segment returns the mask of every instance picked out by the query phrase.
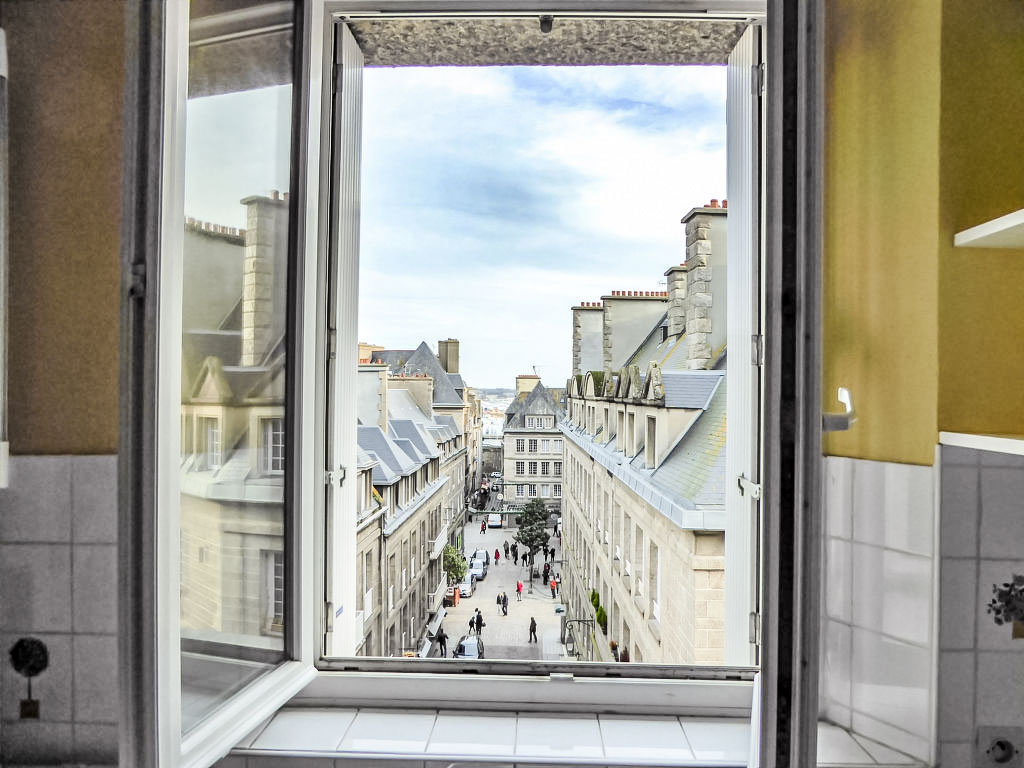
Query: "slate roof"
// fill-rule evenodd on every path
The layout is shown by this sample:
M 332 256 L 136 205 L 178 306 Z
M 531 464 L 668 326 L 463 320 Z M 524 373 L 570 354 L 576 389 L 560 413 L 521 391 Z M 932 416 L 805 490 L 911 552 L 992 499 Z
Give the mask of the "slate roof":
M 459 426 L 457 420 L 451 414 L 437 414 L 434 419 L 437 424 L 443 427 L 444 426 L 450 427 L 453 431 L 455 435 L 459 435 L 463 434 L 463 430 Z
M 691 426 L 679 442 L 652 475 L 652 482 L 691 502 L 695 507 L 710 506 L 725 506 L 726 416 L 726 383 L 723 375 L 705 410 Z
M 665 406 L 670 408 L 707 409 L 708 405 L 719 386 L 725 381 L 725 370 L 693 370 L 691 371 L 662 371 L 662 380 L 665 391 Z
M 422 426 L 411 420 L 393 419 L 389 421 L 389 429 L 395 439 L 406 439 L 410 441 L 424 458 L 437 458 L 440 454 L 437 448 L 435 440 L 426 431 Z
M 357 430 L 357 438 L 359 446 L 376 457 L 379 463 L 373 470 L 373 483 L 390 484 L 396 481 L 398 477 L 410 474 L 418 468 L 417 463 L 376 425 L 358 425 Z
M 377 463 L 377 459 L 361 447 L 357 446 L 357 469 L 361 470 L 369 468 Z
M 464 390 L 466 387 L 463 379 L 460 374 L 456 373 L 449 373 L 448 375 L 449 379 L 453 386 L 457 390 Z
M 406 419 L 414 421 L 425 422 L 430 421 L 412 397 L 408 390 L 396 387 L 392 389 L 389 385 L 387 402 L 389 419 Z
M 513 402 L 506 411 L 506 427 L 514 429 L 526 429 L 525 416 L 530 415 L 554 415 L 556 423 L 561 417 L 562 412 L 551 393 L 542 383 L 538 382 L 536 386 L 527 394 L 521 403 Z
M 450 376 L 443 368 L 428 344 L 424 341 L 411 353 L 404 350 L 385 350 L 374 352 L 372 356 L 374 360 L 380 359 L 389 366 L 391 373 L 398 375 L 406 375 L 421 374 L 429 376 L 433 379 L 433 402 L 435 406 L 462 407 L 464 403 L 452 383 Z

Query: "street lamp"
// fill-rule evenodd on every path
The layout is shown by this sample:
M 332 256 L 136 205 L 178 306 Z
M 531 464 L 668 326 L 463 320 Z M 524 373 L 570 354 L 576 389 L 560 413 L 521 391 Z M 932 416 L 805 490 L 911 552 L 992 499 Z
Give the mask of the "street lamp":
M 567 635 L 566 636 L 566 648 L 567 654 L 575 655 L 579 659 L 581 654 L 576 647 L 575 638 L 575 633 L 578 632 L 583 636 L 583 625 L 590 625 L 592 628 L 595 623 L 593 619 L 567 619 L 565 623 Z M 574 632 L 573 625 L 579 625 Z M 588 657 L 588 661 L 593 660 Z

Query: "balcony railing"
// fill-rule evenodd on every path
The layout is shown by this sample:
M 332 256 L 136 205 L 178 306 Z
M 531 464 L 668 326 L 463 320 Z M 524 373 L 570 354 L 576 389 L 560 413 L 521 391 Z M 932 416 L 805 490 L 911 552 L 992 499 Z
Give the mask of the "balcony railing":
M 431 560 L 435 560 L 442 554 L 444 547 L 448 542 L 449 528 L 447 521 L 442 527 L 437 537 L 432 542 L 430 558 Z
M 439 609 L 443 601 L 447 588 L 447 578 L 446 574 L 442 573 L 441 578 L 435 589 L 428 596 L 428 613 Z

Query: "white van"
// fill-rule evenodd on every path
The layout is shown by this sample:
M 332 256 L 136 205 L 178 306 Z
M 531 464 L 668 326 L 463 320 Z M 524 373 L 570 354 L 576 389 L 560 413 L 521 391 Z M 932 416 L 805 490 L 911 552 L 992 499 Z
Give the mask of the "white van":
M 489 513 L 487 519 L 487 526 L 490 528 L 498 528 L 502 527 L 502 515 L 497 513 Z

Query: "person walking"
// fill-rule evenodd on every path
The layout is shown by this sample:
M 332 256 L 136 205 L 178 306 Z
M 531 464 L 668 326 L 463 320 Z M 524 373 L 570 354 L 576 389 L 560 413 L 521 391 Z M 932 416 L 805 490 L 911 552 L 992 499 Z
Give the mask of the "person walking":
M 536 633 L 537 625 L 534 617 L 531 617 L 530 621 L 529 630 L 529 638 L 528 642 L 538 642 Z
M 545 582 L 547 582 L 549 578 L 550 570 L 550 566 L 546 561 L 543 568 L 543 577 Z
M 508 599 L 507 594 L 503 591 L 501 596 L 502 604 L 502 611 L 504 616 L 508 616 Z
M 447 636 L 442 627 L 440 628 L 436 636 L 436 639 L 438 643 L 440 652 L 440 657 L 445 659 L 447 648 Z
M 502 604 L 502 594 L 500 591 L 496 596 L 496 603 L 498 612 L 500 613 Z
M 506 561 L 509 557 L 510 550 L 510 546 L 507 540 L 504 543 L 504 552 L 506 559 Z
M 555 560 L 555 547 L 552 546 L 550 549 L 550 555 L 552 564 Z
M 478 608 L 477 610 L 475 620 L 476 635 L 480 636 L 484 625 L 482 614 L 480 612 Z
M 481 521 L 481 526 L 480 531 L 481 535 L 486 533 L 486 521 L 485 519 Z
M 558 585 L 557 581 L 553 578 L 552 578 L 549 585 L 550 585 L 551 595 L 552 599 L 556 598 L 557 587 Z
M 500 559 L 500 551 L 497 547 L 494 552 L 494 562 L 495 566 L 497 566 Z
M 471 635 L 475 634 L 475 614 L 470 616 L 469 621 L 469 627 L 468 634 Z
M 516 595 L 517 593 L 517 601 L 522 601 L 522 596 L 523 584 L 521 580 L 517 580 Z
M 511 549 L 513 560 L 515 564 L 518 564 L 518 546 L 516 543 L 512 543 Z

